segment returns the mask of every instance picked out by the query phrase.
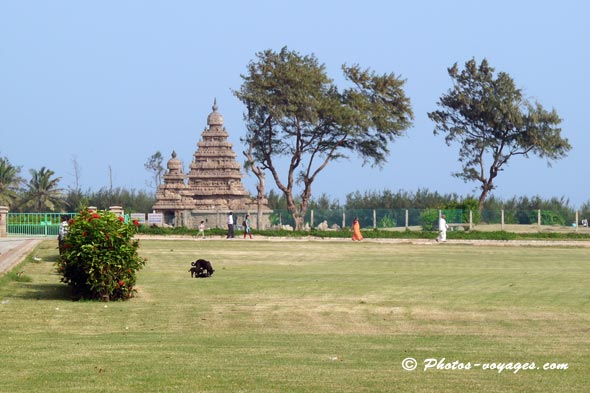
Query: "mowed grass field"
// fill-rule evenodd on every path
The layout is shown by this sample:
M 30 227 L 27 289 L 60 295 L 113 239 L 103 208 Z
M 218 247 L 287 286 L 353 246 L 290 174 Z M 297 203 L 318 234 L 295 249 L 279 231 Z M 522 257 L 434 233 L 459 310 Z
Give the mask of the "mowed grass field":
M 0 287 L 0 392 L 479 392 L 590 392 L 590 252 L 589 248 L 484 246 L 441 244 L 418 245 L 372 242 L 285 240 L 264 241 L 222 240 L 141 240 L 140 252 L 149 260 L 138 276 L 138 297 L 126 302 L 70 302 L 67 287 L 60 283 L 52 262 L 58 259 L 54 241 L 45 242 L 33 253 L 43 259 L 40 263 L 31 261 L 18 268 L 31 282 L 5 281 Z M 211 279 L 190 279 L 189 262 L 198 258 L 210 259 L 216 271 Z M 499 364 L 511 368 L 534 362 L 533 370 L 491 370 Z M 418 369 L 408 372 L 401 366 L 405 358 L 415 358 Z M 453 369 L 423 368 L 434 359 Z M 568 364 L 565 370 L 542 370 L 546 367 Z

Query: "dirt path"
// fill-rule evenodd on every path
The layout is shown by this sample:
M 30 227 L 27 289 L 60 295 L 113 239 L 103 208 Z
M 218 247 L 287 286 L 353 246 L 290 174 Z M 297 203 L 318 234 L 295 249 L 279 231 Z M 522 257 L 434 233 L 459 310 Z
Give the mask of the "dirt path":
M 440 246 L 455 245 L 494 246 L 522 246 L 547 247 L 551 246 L 558 247 L 583 247 L 590 248 L 590 241 L 582 240 L 578 241 L 572 240 L 466 240 L 458 239 L 448 240 L 443 243 L 438 243 L 433 239 L 402 239 L 380 238 L 366 238 L 361 242 L 392 244 L 411 244 Z M 223 240 L 234 242 L 239 241 L 249 242 L 256 241 L 307 241 L 322 241 L 345 242 L 351 242 L 351 238 L 339 238 L 303 237 L 275 237 L 255 236 L 254 239 L 247 239 L 237 238 L 228 240 L 223 236 L 214 236 L 203 238 L 187 235 L 168 236 L 150 235 L 137 235 L 137 239 L 152 240 L 192 240 L 196 241 Z
M 0 238 L 0 275 L 1 275 L 9 271 L 21 262 L 41 241 L 45 240 L 45 238 Z

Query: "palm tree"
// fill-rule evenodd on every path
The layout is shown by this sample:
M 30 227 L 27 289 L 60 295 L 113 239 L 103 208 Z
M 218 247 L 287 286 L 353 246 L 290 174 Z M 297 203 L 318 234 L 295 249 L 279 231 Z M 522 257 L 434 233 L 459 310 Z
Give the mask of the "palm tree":
M 62 189 L 58 189 L 57 186 L 62 177 L 52 178 L 52 176 L 56 173 L 44 167 L 37 171 L 30 169 L 31 179 L 27 185 L 26 200 L 24 204 L 25 207 L 37 212 L 50 211 L 55 211 L 61 206 L 64 200 Z
M 0 205 L 4 205 L 9 207 L 14 203 L 17 198 L 17 193 L 21 184 L 23 181 L 19 175 L 20 171 L 20 167 L 16 167 L 11 164 L 8 159 L 4 157 L 0 157 Z

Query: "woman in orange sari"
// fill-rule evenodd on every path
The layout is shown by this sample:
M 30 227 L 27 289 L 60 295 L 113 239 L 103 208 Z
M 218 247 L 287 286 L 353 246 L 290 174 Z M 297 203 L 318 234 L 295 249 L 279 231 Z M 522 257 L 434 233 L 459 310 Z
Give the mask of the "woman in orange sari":
M 357 216 L 354 220 L 353 223 L 353 234 L 352 239 L 353 241 L 357 240 L 359 241 L 363 240 L 363 237 L 360 231 L 360 224 Z

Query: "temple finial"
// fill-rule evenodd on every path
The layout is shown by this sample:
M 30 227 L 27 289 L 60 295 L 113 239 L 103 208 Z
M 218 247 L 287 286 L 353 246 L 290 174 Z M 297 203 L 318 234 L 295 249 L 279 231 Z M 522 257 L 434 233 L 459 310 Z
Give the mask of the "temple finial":
M 171 155 L 173 157 L 171 158 L 176 158 L 177 155 L 174 149 Z
M 218 107 L 216 102 L 216 98 L 215 96 L 213 105 L 212 109 L 213 111 L 217 111 Z

